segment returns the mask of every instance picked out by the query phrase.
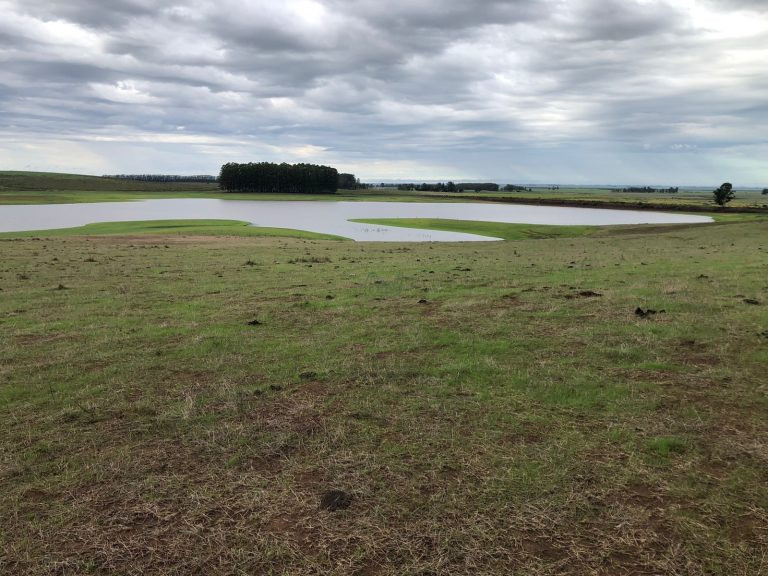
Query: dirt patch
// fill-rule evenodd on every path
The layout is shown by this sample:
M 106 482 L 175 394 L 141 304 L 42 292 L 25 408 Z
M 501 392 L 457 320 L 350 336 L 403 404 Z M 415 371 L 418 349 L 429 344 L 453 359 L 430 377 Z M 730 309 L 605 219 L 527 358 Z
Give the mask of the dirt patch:
M 542 434 L 532 431 L 530 432 L 521 432 L 506 434 L 501 437 L 501 442 L 507 445 L 526 445 L 539 444 L 544 442 L 545 438 Z
M 286 539 L 300 543 L 307 544 L 314 539 L 313 531 L 306 527 L 303 516 L 297 512 L 287 512 L 271 517 L 265 524 L 264 529 L 268 532 L 282 539 Z
M 706 353 L 706 346 L 695 343 L 687 346 L 683 345 L 679 346 L 675 358 L 676 363 L 687 365 L 688 364 L 707 366 L 717 366 L 722 364 L 722 360 L 714 355 Z
M 745 514 L 739 518 L 737 522 L 729 526 L 729 534 L 732 540 L 741 543 L 748 544 L 754 547 L 756 542 L 768 543 L 768 523 L 765 518 L 761 519 L 749 514 Z
M 628 483 L 620 497 L 625 501 L 634 505 L 647 508 L 660 505 L 665 501 L 661 494 L 649 485 L 637 481 Z
M 39 344 L 45 344 L 62 340 L 65 340 L 70 337 L 64 334 L 47 335 L 35 334 L 21 334 L 13 336 L 14 341 L 19 344 L 25 346 Z
M 52 499 L 54 496 L 47 491 L 43 489 L 39 488 L 29 488 L 22 493 L 22 498 L 26 501 L 30 503 L 40 503 L 48 501 Z

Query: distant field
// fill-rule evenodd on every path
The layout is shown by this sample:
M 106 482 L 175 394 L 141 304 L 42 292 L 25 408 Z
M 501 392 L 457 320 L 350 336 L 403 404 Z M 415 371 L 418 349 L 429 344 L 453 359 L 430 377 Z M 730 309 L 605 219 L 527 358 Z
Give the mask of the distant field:
M 441 219 L 393 218 L 391 219 L 354 219 L 355 222 L 422 229 L 427 229 L 475 234 L 509 240 L 516 240 L 532 238 L 550 238 L 579 236 L 593 234 L 602 229 L 596 226 L 557 226 L 504 223 Z
M 220 220 L 147 220 L 149 221 L 109 222 L 96 223 L 70 228 L 0 233 L 0 238 L 54 238 L 72 236 L 156 235 L 245 236 L 260 237 L 268 236 L 334 240 L 349 240 L 342 237 L 294 229 L 253 226 L 249 222 Z M 663 233 L 690 228 L 689 224 L 626 225 L 604 226 L 574 226 L 542 225 L 439 219 L 420 219 L 394 218 L 390 219 L 354 219 L 350 221 L 389 226 L 467 233 L 507 240 L 546 239 L 586 236 L 606 237 L 636 233 Z M 714 215 L 715 220 L 724 223 L 756 221 L 765 221 L 767 217 L 759 214 L 734 214 Z M 711 226 L 706 223 L 697 226 Z
M 108 179 L 98 177 L 64 174 L 25 172 L 0 172 L 0 204 L 78 203 L 87 202 L 125 201 L 164 198 L 200 198 L 333 201 L 373 201 L 437 202 L 499 200 L 507 199 L 532 203 L 553 202 L 569 202 L 605 204 L 609 207 L 619 207 L 638 209 L 648 208 L 684 210 L 715 209 L 710 190 L 682 190 L 677 194 L 649 194 L 616 192 L 606 188 L 564 188 L 556 191 L 534 188 L 532 192 L 486 193 L 446 193 L 399 191 L 395 188 L 375 188 L 364 190 L 341 190 L 335 194 L 268 194 L 222 193 L 215 184 L 150 183 Z M 761 195 L 759 191 L 736 190 L 736 199 L 728 205 L 731 209 L 748 208 L 765 208 L 768 214 L 768 196 Z
M 58 173 L 7 171 L 0 171 L 0 190 L 5 191 L 145 191 L 157 192 L 195 190 L 199 191 L 218 190 L 216 183 L 177 183 L 151 182 L 106 178 L 95 176 Z
M 199 236 L 215 227 L 237 229 L 240 223 L 192 223 L 187 234 L 137 234 L 175 230 L 176 223 L 119 224 L 127 236 L 0 238 L 0 574 L 310 574 L 399 576 L 403 574 L 624 575 L 758 575 L 768 570 L 768 402 L 765 389 L 768 351 L 768 222 L 754 221 L 624 230 L 620 233 L 460 244 L 367 244 L 309 239 Z
M 20 172 L 0 172 L 0 204 L 37 204 L 128 201 L 163 198 L 208 198 L 278 200 L 346 201 L 363 200 L 395 200 L 406 201 L 423 200 L 423 197 L 388 189 L 378 189 L 358 191 L 341 190 L 334 195 L 318 194 L 264 194 L 228 193 L 221 192 L 216 184 L 184 183 L 157 183 L 107 179 L 94 176 L 48 173 Z M 437 198 L 433 201 L 445 201 Z
M 651 204 L 671 208 L 717 208 L 712 199 L 712 191 L 700 189 L 694 190 L 681 190 L 676 194 L 650 193 L 631 193 L 605 188 L 562 188 L 558 190 L 549 190 L 541 188 L 534 188 L 531 192 L 490 193 L 486 192 L 480 193 L 466 192 L 457 196 L 489 199 L 510 198 L 534 202 L 542 200 L 555 201 L 600 202 L 622 204 L 630 208 L 639 208 Z M 760 191 L 752 190 L 735 190 L 736 198 L 727 205 L 731 208 L 764 208 L 768 210 L 768 195 L 762 195 Z

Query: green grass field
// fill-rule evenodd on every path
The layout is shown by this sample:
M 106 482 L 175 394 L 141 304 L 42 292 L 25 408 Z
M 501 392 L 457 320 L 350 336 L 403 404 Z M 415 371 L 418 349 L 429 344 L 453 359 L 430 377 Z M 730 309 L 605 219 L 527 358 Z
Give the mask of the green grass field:
M 79 227 L 59 229 L 0 233 L 0 238 L 31 238 L 44 236 L 49 238 L 71 236 L 145 235 L 150 234 L 173 235 L 229 236 L 272 237 L 285 237 L 334 240 L 345 240 L 336 236 L 299 230 L 252 226 L 249 222 L 220 220 L 153 220 L 151 221 L 114 222 L 93 223 Z
M 624 192 L 620 190 L 605 188 L 562 188 L 558 190 L 550 190 L 543 188 L 533 188 L 531 192 L 489 193 L 479 193 L 469 192 L 455 195 L 455 197 L 483 198 L 488 200 L 511 199 L 519 201 L 529 201 L 534 204 L 541 201 L 552 202 L 601 203 L 611 204 L 616 207 L 641 208 L 651 205 L 657 206 L 662 209 L 676 210 L 683 209 L 713 209 L 718 207 L 713 203 L 712 190 L 698 189 L 682 190 L 676 194 Z M 726 206 L 732 209 L 747 208 L 768 210 L 768 195 L 764 195 L 758 190 L 735 189 L 736 198 Z M 714 190 L 720 183 L 713 185 Z
M 167 198 L 212 198 L 238 200 L 257 198 L 261 200 L 345 201 L 374 200 L 423 201 L 423 196 L 391 189 L 349 190 L 340 190 L 335 194 L 266 194 L 226 193 L 219 190 L 217 184 L 157 183 L 107 179 L 95 176 L 49 173 L 0 171 L 0 204 L 47 204 L 126 201 Z M 434 196 L 431 201 L 450 201 Z
M 340 190 L 335 194 L 243 194 L 221 192 L 215 184 L 152 183 L 107 179 L 94 176 L 51 173 L 0 171 L 0 204 L 80 203 L 87 202 L 126 201 L 165 198 L 200 198 L 281 200 L 344 201 L 373 201 L 440 202 L 463 201 L 470 199 L 490 201 L 509 200 L 532 203 L 555 202 L 599 203 L 615 207 L 639 209 L 653 207 L 672 210 L 690 210 L 715 209 L 710 190 L 683 190 L 674 195 L 664 194 L 627 193 L 607 188 L 565 188 L 558 190 L 535 188 L 530 192 L 494 193 L 440 193 L 399 191 L 395 188 L 374 188 L 362 190 Z M 768 214 L 768 197 L 756 190 L 737 190 L 735 200 L 728 205 L 732 209 L 764 209 Z
M 357 222 L 410 228 L 440 230 L 444 231 L 470 233 L 507 240 L 517 240 L 531 238 L 550 238 L 579 236 L 593 234 L 601 231 L 601 227 L 591 226 L 565 226 L 543 225 L 515 224 L 496 222 L 487 222 L 443 219 L 415 218 L 401 218 L 383 219 L 354 219 L 353 222 Z
M 765 381 L 768 345 L 768 222 L 757 220 L 692 226 L 636 228 L 558 238 L 495 227 L 514 240 L 478 244 L 366 244 L 315 239 L 235 236 L 243 223 L 198 222 L 180 231 L 175 223 L 123 224 L 122 235 L 0 239 L 0 541 L 0 574 L 279 574 L 394 575 L 410 574 L 617 575 L 629 574 L 754 575 L 768 571 L 768 404 Z

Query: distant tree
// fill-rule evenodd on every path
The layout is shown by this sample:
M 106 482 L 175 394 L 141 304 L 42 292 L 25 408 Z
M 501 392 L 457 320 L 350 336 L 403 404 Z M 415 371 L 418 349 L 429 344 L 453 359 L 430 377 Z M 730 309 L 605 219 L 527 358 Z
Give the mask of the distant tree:
M 245 164 L 229 163 L 222 165 L 219 177 L 219 187 L 228 192 L 283 193 L 335 193 L 338 187 L 338 171 L 332 167 L 307 164 L 290 165 L 286 163 L 278 164 L 263 162 Z
M 473 191 L 477 192 L 482 191 L 499 191 L 499 185 L 495 183 L 482 183 L 464 182 L 460 182 L 455 185 L 459 191 Z
M 354 174 L 346 173 L 338 173 L 338 188 L 346 190 L 353 190 L 358 188 L 359 180 L 355 178 Z
M 733 187 L 731 183 L 725 182 L 718 188 L 713 191 L 713 198 L 715 203 L 722 207 L 723 207 L 735 197 L 732 189 Z
M 764 188 L 762 191 L 762 195 L 768 195 L 768 188 Z
M 209 175 L 174 175 L 152 174 L 119 174 L 117 175 L 103 175 L 102 178 L 111 179 L 150 182 L 163 182 L 186 183 L 214 183 L 219 179 L 215 176 Z
M 417 184 L 413 183 L 402 183 L 396 186 L 400 191 L 441 192 L 485 191 L 498 191 L 500 187 L 496 183 L 472 183 L 462 182 L 456 183 L 452 181 L 444 183 L 440 182 L 432 184 L 426 183 Z
M 506 192 L 524 192 L 529 191 L 529 188 L 528 188 L 524 186 L 509 184 L 508 184 L 504 186 L 502 190 Z
M 642 187 L 633 187 L 625 188 L 621 191 L 632 193 L 658 193 L 673 194 L 678 193 L 679 189 L 678 187 L 662 188 L 657 189 L 647 186 Z

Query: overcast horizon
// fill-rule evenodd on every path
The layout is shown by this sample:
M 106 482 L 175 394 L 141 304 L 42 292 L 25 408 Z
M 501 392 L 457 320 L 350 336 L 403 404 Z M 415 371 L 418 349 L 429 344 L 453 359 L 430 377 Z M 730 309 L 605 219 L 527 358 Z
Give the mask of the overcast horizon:
M 369 182 L 447 180 L 577 184 L 611 183 L 644 185 L 715 186 L 730 180 L 736 187 L 768 187 L 768 73 L 768 3 L 756 0 L 601 0 L 461 1 L 287 0 L 280 2 L 114 0 L 107 5 L 92 1 L 0 0 L 0 170 L 31 170 L 94 174 L 141 173 L 217 174 L 222 163 L 233 161 L 311 162 L 331 165 Z

